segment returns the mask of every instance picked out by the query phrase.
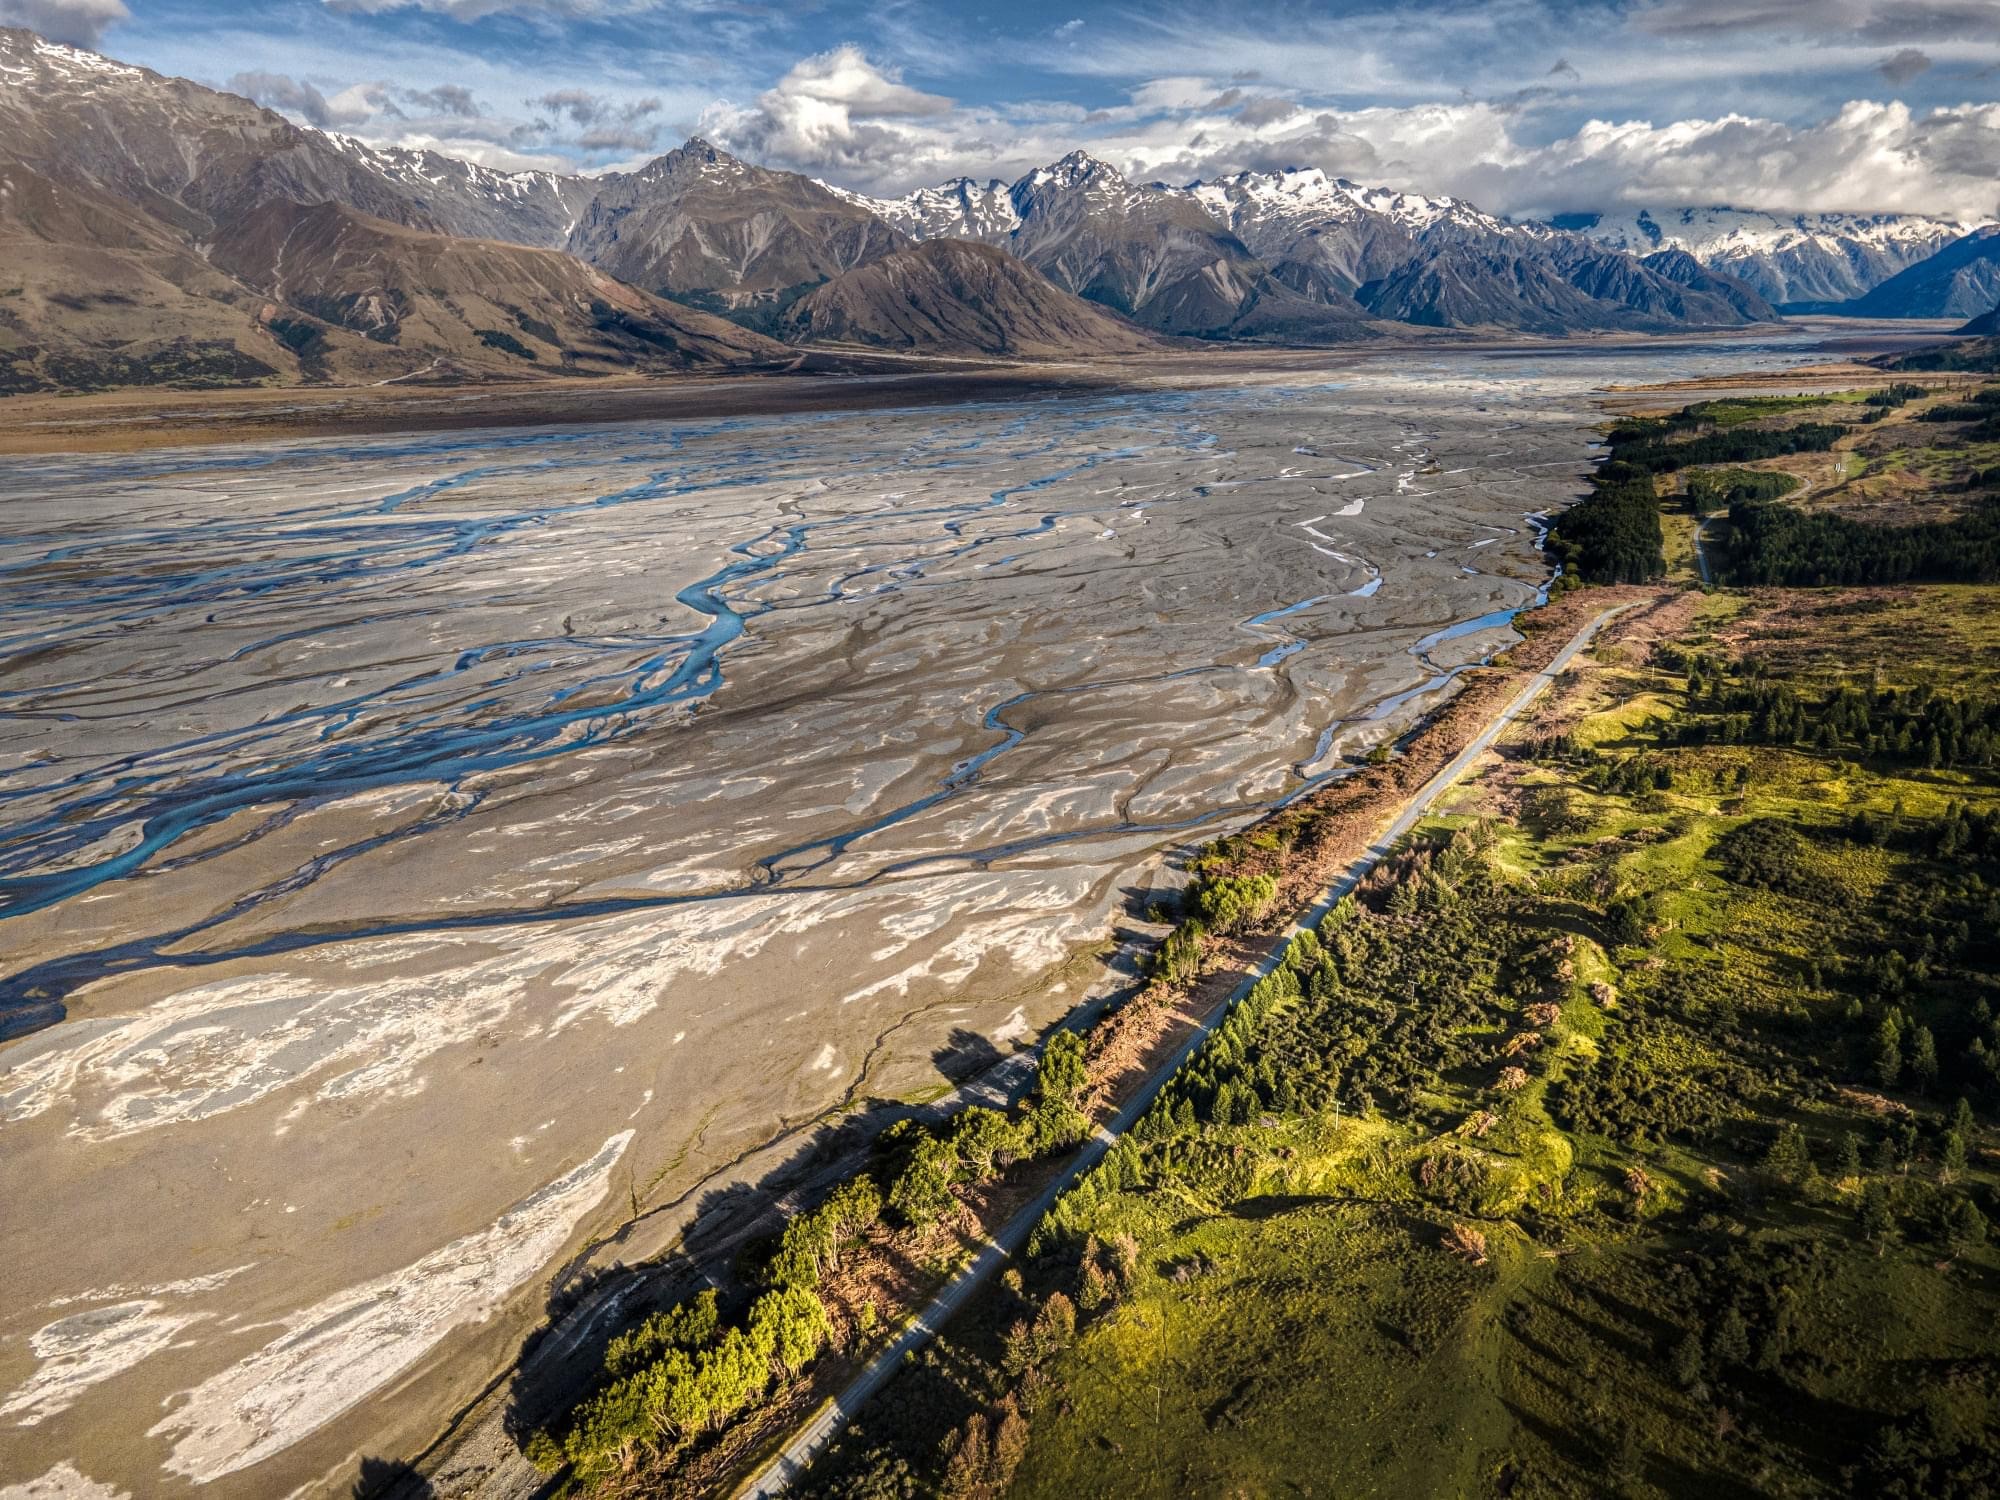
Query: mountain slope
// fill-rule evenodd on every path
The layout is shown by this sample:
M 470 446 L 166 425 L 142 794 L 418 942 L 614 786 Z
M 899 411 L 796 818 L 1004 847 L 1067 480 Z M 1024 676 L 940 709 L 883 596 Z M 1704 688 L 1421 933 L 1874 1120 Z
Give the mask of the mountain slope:
M 1539 260 L 1498 248 L 1454 248 L 1411 259 L 1387 276 L 1360 289 L 1359 301 L 1378 316 L 1423 326 L 1447 328 L 1504 328 L 1553 335 L 1615 323 L 1636 326 L 1642 319 L 1626 310 L 1613 308 L 1571 285 Z
M 466 185 L 522 203 L 508 175 L 442 168 L 419 153 L 380 153 L 370 162 L 323 133 L 302 130 L 245 100 L 6 29 L 0 36 L 0 389 L 94 388 L 112 384 L 516 377 L 531 373 L 732 367 L 792 358 L 782 347 L 710 316 L 639 293 L 559 252 L 445 234 L 443 216 L 470 223 L 467 196 L 433 190 L 427 203 L 398 187 L 394 172 Z M 559 185 L 543 183 L 545 215 L 563 202 Z
M 44 40 L 30 31 L 0 27 L 0 158 L 17 162 L 54 182 L 90 189 L 131 204 L 167 226 L 200 238 L 271 197 L 303 202 L 338 201 L 389 221 L 430 229 L 442 227 L 428 212 L 316 132 L 303 130 L 244 99 Z
M 1098 307 L 1064 291 L 1002 249 L 965 240 L 932 239 L 853 270 L 795 302 L 780 322 L 785 337 L 798 341 L 861 344 L 871 347 L 1038 358 L 1137 353 L 1157 348 L 1155 340 Z
M 1010 187 L 996 178 L 983 183 L 962 177 L 932 188 L 920 189 L 899 200 L 870 199 L 857 194 L 843 194 L 913 239 L 954 238 L 1002 245 L 1020 224 L 1020 214 L 1014 205 Z
M 573 228 L 599 189 L 590 178 L 543 171 L 503 172 L 429 150 L 373 145 L 345 135 L 327 135 L 327 140 L 347 158 L 375 174 L 451 234 L 556 249 L 563 248 Z
M 860 204 L 802 176 L 748 165 L 697 138 L 636 172 L 605 177 L 566 241 L 569 252 L 631 284 L 767 327 L 793 301 L 827 280 L 907 246 L 911 241 Z
M 681 369 L 786 361 L 784 347 L 724 320 L 641 293 L 559 252 L 411 230 L 330 202 L 306 206 L 274 199 L 225 229 L 212 250 L 213 263 L 322 324 L 459 367 L 520 376 L 565 372 L 604 373 L 624 369 Z M 303 329 L 294 336 L 307 351 L 321 342 Z
M 297 363 L 263 327 L 258 293 L 206 261 L 170 229 L 129 204 L 85 186 L 60 184 L 17 163 L 0 163 L 0 394 L 56 389 L 89 389 L 138 384 L 221 384 L 300 376 Z
M 1076 152 L 1023 178 L 1009 192 L 1020 221 L 1008 237 L 1008 248 L 1071 293 L 1102 303 L 1152 328 L 1171 333 L 1212 334 L 1227 329 L 1266 274 L 1246 247 L 1197 204 L 1134 186 L 1114 168 L 1082 152 Z
M 1580 232 L 1608 246 L 1644 257 L 1660 250 L 1685 250 L 1706 267 L 1742 280 L 1773 305 L 1839 302 L 1857 297 L 1967 232 L 1973 225 L 1917 215 L 1840 213 L 1784 215 L 1714 207 L 1564 215 L 1552 221 L 1556 227 Z
M 1732 275 L 1707 268 L 1690 253 L 1679 249 L 1667 249 L 1643 257 L 1639 263 L 1650 271 L 1701 296 L 1719 297 L 1744 318 L 1754 321 L 1768 321 L 1778 316 L 1773 306 L 1748 283 Z
M 1871 317 L 1977 317 L 2000 303 L 2000 226 L 1989 226 L 1958 239 L 1927 259 L 1905 269 L 1864 295 L 1839 307 L 1847 315 Z
M 1004 245 L 1064 287 L 1162 331 L 1216 338 L 1324 342 L 1371 335 L 1371 322 L 1394 319 L 1427 326 L 1514 329 L 1555 335 L 1581 330 L 1738 325 L 1775 316 L 1752 289 L 1677 259 L 1649 266 L 1629 255 L 1560 230 L 1510 224 L 1459 200 L 1368 188 L 1315 170 L 1258 171 L 1181 187 L 1133 184 L 1108 165 L 1078 151 L 1008 187 L 964 179 L 896 201 L 857 200 L 918 239 L 947 234 Z
M 1350 295 L 1364 284 L 1384 278 L 1419 254 L 1426 234 L 1437 245 L 1449 238 L 1478 239 L 1504 234 L 1505 224 L 1458 200 L 1372 189 L 1315 169 L 1245 173 L 1180 189 L 1158 188 L 1194 201 L 1227 227 L 1257 256 L 1293 285 L 1319 285 Z

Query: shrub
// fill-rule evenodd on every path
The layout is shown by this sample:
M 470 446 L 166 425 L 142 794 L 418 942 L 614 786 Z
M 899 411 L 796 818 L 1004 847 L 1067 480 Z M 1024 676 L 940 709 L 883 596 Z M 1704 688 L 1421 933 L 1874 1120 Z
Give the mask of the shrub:
M 1234 932 L 1248 928 L 1264 915 L 1277 894 L 1277 880 L 1271 875 L 1245 876 L 1224 876 L 1204 880 L 1197 889 L 1195 899 L 1197 908 L 1206 924 L 1220 932 Z

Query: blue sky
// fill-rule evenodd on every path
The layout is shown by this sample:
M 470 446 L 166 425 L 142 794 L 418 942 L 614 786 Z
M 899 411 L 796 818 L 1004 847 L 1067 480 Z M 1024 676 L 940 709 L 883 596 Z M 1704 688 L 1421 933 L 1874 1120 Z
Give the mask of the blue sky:
M 1526 0 L 1247 4 L 1012 0 L 1008 4 L 757 0 L 0 0 L 0 13 L 132 61 L 246 93 L 299 119 L 374 139 L 429 144 L 498 165 L 596 169 L 641 160 L 697 131 L 749 157 L 885 194 L 961 174 L 1008 177 L 1081 145 L 1140 177 L 1175 180 L 1285 164 L 1311 165 L 1394 186 L 1460 194 L 1505 212 L 1723 201 L 1771 209 L 1918 210 L 1984 218 L 2000 205 L 2000 0 Z

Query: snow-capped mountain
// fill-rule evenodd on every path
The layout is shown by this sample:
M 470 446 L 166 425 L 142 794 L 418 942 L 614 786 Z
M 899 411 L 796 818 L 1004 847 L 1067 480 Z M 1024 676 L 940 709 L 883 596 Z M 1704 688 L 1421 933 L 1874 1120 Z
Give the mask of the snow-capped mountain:
M 697 137 L 637 170 L 590 180 L 594 192 L 564 246 L 570 253 L 637 286 L 722 311 L 747 323 L 766 325 L 792 301 L 828 281 L 907 246 L 911 240 L 865 208 L 808 177 L 751 165 Z
M 348 135 L 325 133 L 325 139 L 336 149 L 426 207 L 450 233 L 552 248 L 562 247 L 598 187 L 590 178 L 542 171 L 503 172 L 431 150 L 371 144 Z
M 842 194 L 914 239 L 963 238 L 990 244 L 1003 243 L 1021 222 L 1009 185 L 996 178 L 983 183 L 963 176 L 933 188 L 921 189 L 901 199 L 880 199 L 852 193 Z
M 1879 317 L 1977 317 L 2000 307 L 2000 226 L 1985 226 L 1954 241 L 1934 255 L 1914 264 L 1839 310 L 1856 316 Z
M 1312 168 L 1250 173 L 1179 187 L 1158 187 L 1196 202 L 1233 232 L 1254 254 L 1275 265 L 1297 268 L 1287 279 L 1303 287 L 1308 279 L 1321 280 L 1349 295 L 1405 265 L 1422 247 L 1501 240 L 1509 232 L 1504 222 L 1460 200 L 1367 187 Z
M 27 296 L 9 310 L 36 350 L 84 343 L 105 380 L 346 376 L 438 358 L 464 370 L 768 361 L 775 347 L 687 311 L 690 306 L 790 338 L 973 349 L 1112 349 L 1131 333 L 1044 291 L 1031 275 L 1157 333 L 1305 344 L 1368 337 L 1399 324 L 1538 332 L 1738 326 L 1774 315 L 1759 286 L 1794 301 L 1839 301 L 1925 259 L 1963 226 L 1905 215 L 1784 217 L 1716 209 L 1517 224 L 1459 199 L 1360 184 L 1309 168 L 1182 183 L 1143 183 L 1082 150 L 1011 180 L 963 178 L 889 201 L 846 191 L 693 140 L 633 171 L 594 176 L 493 170 L 432 150 L 379 145 L 302 127 L 249 101 L 12 30 L 0 30 L 0 232 Z M 1987 255 L 1948 267 L 1952 308 L 1984 293 Z M 980 241 L 1003 258 L 946 245 L 917 255 L 912 245 Z M 9 373 L 0 355 L 0 386 L 47 379 L 44 371 Z M 139 375 L 127 350 L 161 348 Z
M 1775 304 L 1834 303 L 1858 297 L 1975 228 L 1975 224 L 1907 214 L 1832 213 L 1785 215 L 1720 207 L 1643 210 L 1558 216 L 1555 227 L 1574 230 L 1615 248 L 1642 255 L 1663 249 L 1684 249 L 1708 267 L 1747 282 Z
M 731 323 L 637 291 L 553 248 L 490 242 L 452 229 L 472 188 L 526 204 L 534 184 L 482 179 L 482 170 L 443 158 L 354 151 L 240 97 L 52 43 L 26 30 L 0 28 L 0 255 L 10 288 L 0 343 L 0 390 L 86 389 L 126 385 L 389 380 L 423 372 L 433 378 L 511 378 L 554 369 L 602 373 L 640 368 L 725 368 L 789 358 L 785 350 Z
M 1134 183 L 1110 164 L 1079 151 L 1007 185 L 963 179 L 896 200 L 856 199 L 916 239 L 956 236 L 1002 245 L 1065 287 L 1166 331 L 1225 337 L 1294 338 L 1355 335 L 1371 319 L 1439 326 L 1495 326 L 1553 333 L 1578 329 L 1739 323 L 1773 315 L 1758 294 L 1727 278 L 1678 265 L 1646 266 L 1637 257 L 1544 225 L 1511 223 L 1461 200 L 1366 186 L 1313 169 L 1254 172 L 1182 185 Z
M 1394 224 L 1415 234 L 1447 222 L 1472 230 L 1502 233 L 1504 222 L 1466 202 L 1449 197 L 1432 197 L 1381 187 L 1369 187 L 1314 169 L 1288 169 L 1269 172 L 1248 172 L 1167 191 L 1181 193 L 1198 201 L 1256 249 L 1266 249 L 1273 234 L 1298 234 L 1368 219 Z

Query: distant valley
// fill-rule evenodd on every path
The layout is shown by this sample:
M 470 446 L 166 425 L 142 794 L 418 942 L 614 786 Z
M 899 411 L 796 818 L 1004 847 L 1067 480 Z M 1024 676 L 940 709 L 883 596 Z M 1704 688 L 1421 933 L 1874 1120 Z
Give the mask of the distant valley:
M 0 30 L 0 246 L 11 269 L 0 288 L 0 394 L 157 385 L 433 383 L 788 368 L 804 346 L 1011 359 L 1092 359 L 1200 340 L 1311 347 L 1443 329 L 1544 337 L 1746 327 L 1800 308 L 1882 317 L 1974 317 L 2000 302 L 2000 236 L 1975 226 L 1894 214 L 1780 217 L 1714 209 L 1512 222 L 1455 199 L 1366 187 L 1313 169 L 1259 172 L 1179 186 L 1137 182 L 1080 150 L 1011 182 L 963 180 L 884 200 L 742 161 L 698 138 L 632 171 L 590 176 L 501 172 L 431 151 L 379 146 L 301 126 L 243 99 L 14 30 Z

